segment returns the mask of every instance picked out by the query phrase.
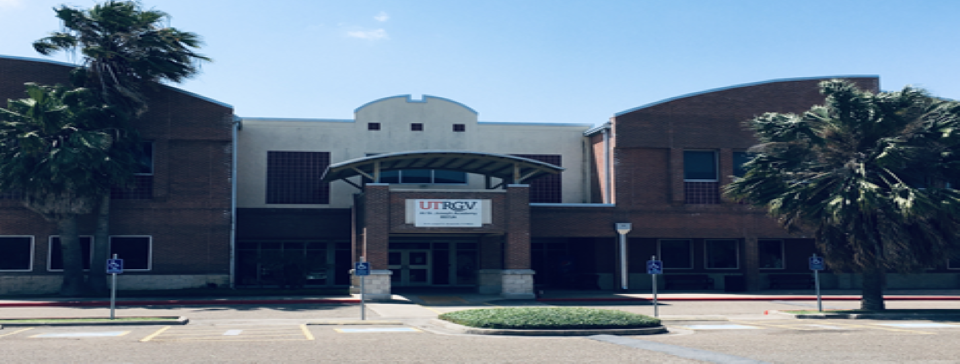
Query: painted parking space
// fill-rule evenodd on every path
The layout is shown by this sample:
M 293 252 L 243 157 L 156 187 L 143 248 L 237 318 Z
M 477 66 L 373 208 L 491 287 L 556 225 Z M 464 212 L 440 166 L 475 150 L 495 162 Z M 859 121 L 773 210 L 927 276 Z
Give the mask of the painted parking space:
M 37 334 L 29 337 L 34 338 L 80 338 L 103 337 L 115 337 L 124 336 L 130 333 L 130 331 L 108 331 L 106 332 L 78 332 L 56 333 L 49 333 Z
M 761 329 L 761 327 L 751 326 L 747 325 L 733 324 L 706 324 L 702 325 L 683 325 L 679 327 L 695 330 L 746 330 Z
M 310 341 L 315 339 L 306 325 L 288 325 L 284 326 L 272 326 L 266 327 L 262 326 L 244 327 L 212 327 L 206 326 L 192 327 L 188 326 L 182 327 L 175 327 L 167 326 L 159 329 L 140 340 L 142 342 L 223 342 L 250 341 L 264 342 L 277 341 Z
M 960 328 L 960 324 L 952 324 L 934 323 L 912 322 L 906 323 L 895 323 L 879 324 L 883 326 L 905 328 Z
M 383 328 L 341 328 L 333 329 L 337 332 L 346 334 L 355 333 L 396 333 L 400 332 L 405 333 L 419 333 L 423 331 L 413 328 L 407 327 L 403 327 L 399 328 L 395 327 L 385 327 Z

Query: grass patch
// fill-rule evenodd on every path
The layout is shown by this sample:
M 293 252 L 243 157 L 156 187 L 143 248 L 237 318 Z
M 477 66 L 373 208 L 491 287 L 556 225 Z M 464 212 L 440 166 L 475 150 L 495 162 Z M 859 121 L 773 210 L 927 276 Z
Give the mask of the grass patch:
M 660 325 L 660 320 L 652 317 L 620 311 L 574 307 L 514 307 L 510 308 L 477 309 L 451 312 L 440 315 L 439 319 L 470 327 L 494 329 L 568 330 L 577 329 L 620 329 L 654 327 Z
M 847 310 L 825 310 L 822 312 L 815 310 L 782 310 L 781 312 L 793 314 L 960 314 L 960 309 L 897 309 L 875 310 L 849 309 Z
M 240 289 L 218 288 L 191 288 L 187 289 L 165 290 L 117 290 L 117 296 L 119 300 L 125 297 L 132 298 L 194 298 L 201 297 L 206 298 L 229 297 L 260 296 L 281 296 L 286 297 L 309 296 L 349 296 L 349 290 L 345 288 L 316 288 L 294 289 Z M 0 299 L 62 297 L 55 295 L 0 295 Z M 84 298 L 109 298 L 109 293 L 105 294 L 83 294 L 75 297 Z
M 29 324 L 56 323 L 79 323 L 96 322 L 133 321 L 176 321 L 179 319 L 175 317 L 119 317 L 111 321 L 109 318 L 44 318 L 22 319 L 0 319 L 0 324 L 24 323 Z

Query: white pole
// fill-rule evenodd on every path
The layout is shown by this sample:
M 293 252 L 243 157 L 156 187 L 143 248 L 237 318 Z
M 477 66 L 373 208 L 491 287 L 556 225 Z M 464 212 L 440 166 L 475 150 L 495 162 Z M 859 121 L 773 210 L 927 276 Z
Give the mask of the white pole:
M 652 281 L 653 297 L 653 301 L 655 317 L 658 317 L 658 313 L 657 290 L 657 283 L 656 274 L 651 274 Z M 656 259 L 655 255 L 651 257 L 652 262 L 653 261 L 657 260 Z
M 626 240 L 626 234 L 620 234 L 620 253 L 621 283 L 621 287 L 623 291 L 627 291 L 629 286 L 628 279 L 627 253 Z
M 365 277 L 366 276 L 362 275 L 360 276 L 361 282 L 361 320 L 364 321 L 365 319 Z M 365 257 L 360 257 L 361 262 L 365 262 Z
M 112 275 L 111 299 L 110 308 L 110 319 L 113 320 L 115 319 L 115 300 L 116 296 L 117 278 L 117 274 L 114 272 Z M 117 259 L 117 254 L 113 254 L 113 259 Z

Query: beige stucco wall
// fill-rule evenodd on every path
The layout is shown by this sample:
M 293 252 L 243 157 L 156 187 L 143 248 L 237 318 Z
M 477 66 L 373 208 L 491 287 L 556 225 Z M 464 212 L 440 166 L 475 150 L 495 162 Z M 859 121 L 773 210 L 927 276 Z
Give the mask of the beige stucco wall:
M 339 180 L 331 184 L 330 205 L 287 205 L 265 204 L 267 151 L 318 151 L 331 153 L 331 164 L 375 154 L 419 150 L 445 150 L 486 152 L 504 154 L 560 154 L 566 171 L 562 173 L 563 203 L 588 203 L 584 179 L 584 147 L 582 133 L 592 126 L 588 124 L 490 123 L 478 122 L 477 113 L 462 104 L 438 97 L 426 96 L 421 100 L 412 100 L 404 95 L 377 100 L 356 109 L 354 120 L 245 118 L 238 139 L 238 208 L 280 208 L 287 207 L 346 208 L 352 205 L 352 196 L 357 189 Z M 478 175 L 469 175 L 469 185 L 404 185 L 410 188 L 483 189 L 484 179 Z M 369 131 L 366 125 L 372 122 L 381 123 L 381 131 Z M 423 131 L 411 131 L 410 123 L 424 123 Z M 465 124 L 466 132 L 452 132 L 453 124 Z

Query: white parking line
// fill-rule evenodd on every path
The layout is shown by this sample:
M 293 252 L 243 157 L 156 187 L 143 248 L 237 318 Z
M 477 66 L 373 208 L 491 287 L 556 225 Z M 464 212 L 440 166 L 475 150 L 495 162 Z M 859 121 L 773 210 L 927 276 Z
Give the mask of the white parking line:
M 222 335 L 225 336 L 235 336 L 240 335 L 243 330 L 228 330 Z

